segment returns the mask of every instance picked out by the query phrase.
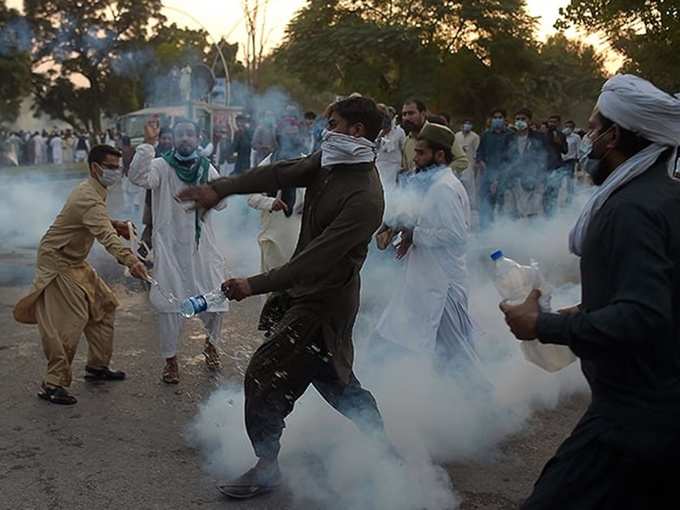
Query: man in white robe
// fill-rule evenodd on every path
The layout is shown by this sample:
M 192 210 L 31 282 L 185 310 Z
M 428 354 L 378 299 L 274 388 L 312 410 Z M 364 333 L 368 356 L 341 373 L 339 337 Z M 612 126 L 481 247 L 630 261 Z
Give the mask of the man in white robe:
M 152 191 L 152 214 L 155 222 L 152 239 L 154 276 L 158 284 L 151 287 L 150 301 L 159 314 L 159 326 L 161 355 L 167 360 L 162 379 L 165 383 L 174 384 L 180 382 L 176 355 L 178 342 L 185 320 L 180 311 L 181 300 L 187 297 L 207 293 L 219 288 L 225 277 L 225 267 L 224 260 L 217 246 L 212 214 L 202 215 L 199 211 L 187 210 L 175 200 L 175 194 L 190 185 L 204 183 L 220 177 L 217 171 L 206 159 L 198 155 L 198 128 L 191 120 L 176 121 L 174 128 L 175 149 L 159 157 L 155 157 L 155 145 L 158 141 L 160 131 L 157 120 L 150 120 L 145 127 L 145 143 L 138 146 L 127 176 L 132 183 Z M 209 333 L 203 351 L 208 368 L 217 369 L 220 365 L 219 355 L 216 347 L 221 338 L 222 312 L 229 310 L 226 300 L 224 304 L 199 315 Z
M 383 127 L 376 142 L 377 148 L 376 160 L 375 163 L 381 178 L 384 189 L 387 193 L 397 185 L 397 177 L 401 169 L 403 147 L 406 139 L 406 135 L 403 129 L 394 123 L 394 115 L 386 105 L 378 105 L 384 116 L 383 123 Z
M 51 139 L 50 144 L 54 164 L 63 164 L 63 141 L 59 133 L 56 133 L 54 137 Z
M 397 248 L 397 258 L 404 260 L 405 275 L 378 323 L 376 331 L 377 338 L 398 344 L 411 351 L 431 353 L 440 361 L 465 365 L 478 360 L 472 342 L 472 324 L 468 311 L 466 252 L 470 223 L 470 206 L 465 188 L 449 167 L 452 158 L 451 149 L 455 135 L 450 129 L 442 125 L 426 123 L 417 138 L 415 149 L 416 172 L 400 180 L 400 189 L 393 198 L 401 202 L 397 207 L 406 210 L 405 214 L 386 219 L 387 226 L 402 236 Z

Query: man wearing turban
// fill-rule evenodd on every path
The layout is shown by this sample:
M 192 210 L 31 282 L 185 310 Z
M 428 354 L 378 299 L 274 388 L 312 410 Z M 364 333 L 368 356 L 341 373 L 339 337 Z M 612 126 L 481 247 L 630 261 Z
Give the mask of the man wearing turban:
M 539 312 L 536 289 L 520 306 L 500 305 L 516 338 L 568 346 L 581 360 L 582 369 L 592 391 L 592 401 L 583 418 L 544 469 L 523 509 L 656 509 L 678 507 L 667 500 L 675 487 L 676 469 L 680 460 L 680 209 L 680 182 L 673 178 L 680 141 L 680 100 L 654 87 L 651 83 L 632 75 L 617 75 L 606 82 L 591 118 L 582 163 L 598 187 L 586 205 L 569 238 L 571 252 L 581 257 L 582 304 L 556 314 Z

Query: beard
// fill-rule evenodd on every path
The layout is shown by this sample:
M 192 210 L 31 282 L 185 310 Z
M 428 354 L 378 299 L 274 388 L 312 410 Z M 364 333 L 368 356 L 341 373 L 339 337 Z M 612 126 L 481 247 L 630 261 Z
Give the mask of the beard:
M 421 165 L 416 167 L 416 171 L 421 171 L 436 164 L 436 162 L 433 155 L 429 160 L 425 162 Z
M 159 153 L 163 153 L 168 152 L 173 149 L 173 145 L 171 144 L 160 144 L 157 146 L 157 150 Z
M 595 168 L 588 172 L 594 185 L 597 186 L 601 186 L 605 181 L 609 175 L 609 172 L 605 169 L 604 165 L 600 162 L 600 164 Z
M 185 143 L 184 144 L 180 144 L 176 149 L 178 154 L 184 157 L 186 157 L 190 156 L 195 152 L 197 147 L 191 144 Z
M 418 134 L 419 129 L 420 128 L 413 123 L 413 122 L 406 120 L 405 119 L 402 123 L 402 127 L 408 135 L 410 133 Z

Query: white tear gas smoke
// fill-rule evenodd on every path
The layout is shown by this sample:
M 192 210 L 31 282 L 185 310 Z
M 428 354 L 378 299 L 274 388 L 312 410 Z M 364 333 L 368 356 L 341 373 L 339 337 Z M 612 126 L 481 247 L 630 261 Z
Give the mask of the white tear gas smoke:
M 561 396 L 586 389 L 577 364 L 551 375 L 525 361 L 497 306 L 500 299 L 491 281 L 491 265 L 485 261 L 493 249 L 504 249 L 507 255 L 525 263 L 536 258 L 556 288 L 552 304 L 557 308 L 578 302 L 579 284 L 575 258 L 567 252 L 567 234 L 575 220 L 586 190 L 581 192 L 573 206 L 559 212 L 556 217 L 527 223 L 500 219 L 486 234 L 474 236 L 469 246 L 470 308 L 478 330 L 475 340 L 484 375 L 493 383 L 493 388 L 470 382 L 480 380 L 468 371 L 445 372 L 435 369 L 429 357 L 421 356 L 380 361 L 368 355 L 367 346 L 371 334 L 394 288 L 400 281 L 401 264 L 372 252 L 362 274 L 362 306 L 354 333 L 356 349 L 356 372 L 363 385 L 374 393 L 385 420 L 387 432 L 406 463 L 400 463 L 388 457 L 311 390 L 303 396 L 288 419 L 282 442 L 282 466 L 295 502 L 308 508 L 418 509 L 454 509 L 459 502 L 446 472 L 440 465 L 450 461 L 480 457 L 492 462 L 497 444 L 509 434 L 520 431 L 533 409 L 555 407 Z M 189 441 L 203 451 L 209 472 L 219 478 L 235 477 L 255 461 L 243 424 L 243 398 L 240 386 L 227 386 L 211 395 L 188 430 Z
M 48 173 L 28 172 L 24 174 L 14 170 L 5 170 L 6 175 L 0 175 L 0 239 L 3 245 L 3 251 L 10 251 L 17 248 L 33 248 L 37 246 L 40 239 L 63 206 L 64 201 L 78 180 L 61 173 L 50 178 Z

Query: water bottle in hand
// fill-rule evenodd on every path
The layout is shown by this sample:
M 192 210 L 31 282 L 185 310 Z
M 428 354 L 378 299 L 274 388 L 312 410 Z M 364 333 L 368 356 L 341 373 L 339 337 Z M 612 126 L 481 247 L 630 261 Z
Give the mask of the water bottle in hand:
M 181 307 L 181 313 L 185 318 L 189 318 L 201 313 L 218 307 L 227 301 L 226 295 L 222 292 L 221 287 L 203 295 L 198 295 L 190 297 L 184 300 Z
M 502 298 L 510 304 L 518 304 L 524 301 L 534 288 L 541 291 L 540 305 L 542 310 L 546 311 L 550 311 L 550 290 L 545 283 L 537 263 L 533 261 L 530 266 L 523 266 L 511 259 L 505 257 L 502 251 L 498 250 L 491 254 L 491 258 L 495 263 L 496 268 L 494 282 L 497 289 Z
M 542 292 L 538 303 L 542 312 L 550 312 L 551 289 L 546 283 L 536 262 L 532 261 L 531 266 L 523 266 L 503 255 L 502 251 L 496 251 L 490 255 L 496 266 L 495 285 L 502 297 L 511 304 L 517 304 L 523 302 L 533 289 L 538 289 Z M 520 347 L 525 359 L 549 372 L 555 372 L 571 364 L 576 358 L 570 348 L 564 345 L 544 344 L 537 340 L 521 341 Z

